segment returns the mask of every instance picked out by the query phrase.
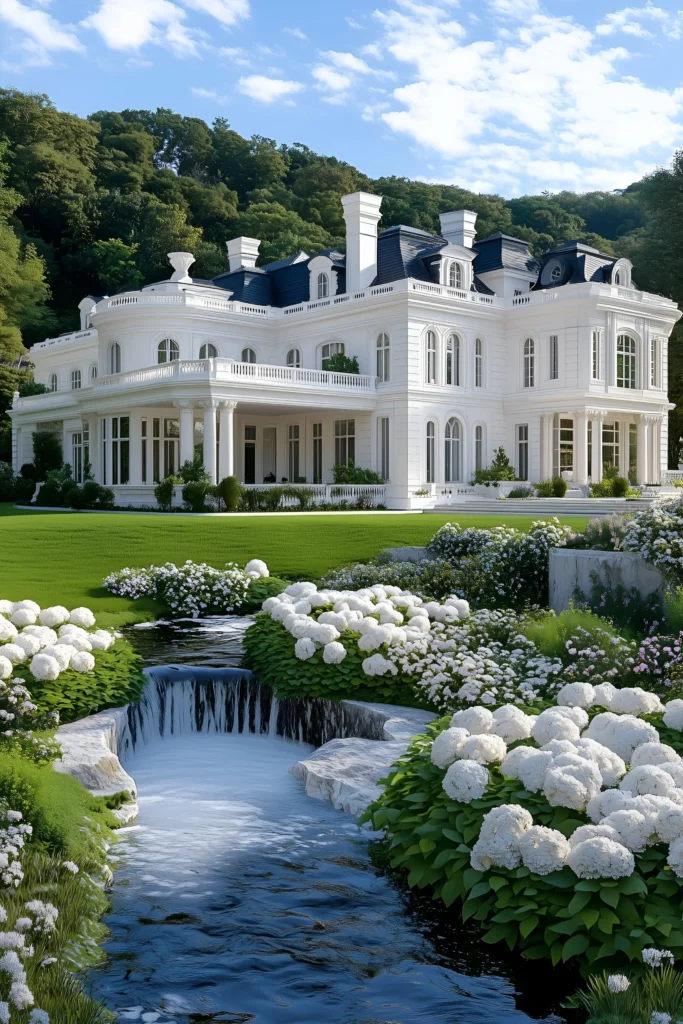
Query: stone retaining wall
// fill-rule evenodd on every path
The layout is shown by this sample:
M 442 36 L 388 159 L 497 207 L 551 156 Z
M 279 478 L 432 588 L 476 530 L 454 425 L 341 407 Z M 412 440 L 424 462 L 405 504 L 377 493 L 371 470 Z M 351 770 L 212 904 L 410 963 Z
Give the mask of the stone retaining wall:
M 641 556 L 631 552 L 587 550 L 564 548 L 555 548 L 550 550 L 549 577 L 549 605 L 557 613 L 568 607 L 574 596 L 577 587 L 588 596 L 593 586 L 592 574 L 596 574 L 601 585 L 613 590 L 621 584 L 627 591 L 635 587 L 644 598 L 654 593 L 664 591 L 661 573 Z

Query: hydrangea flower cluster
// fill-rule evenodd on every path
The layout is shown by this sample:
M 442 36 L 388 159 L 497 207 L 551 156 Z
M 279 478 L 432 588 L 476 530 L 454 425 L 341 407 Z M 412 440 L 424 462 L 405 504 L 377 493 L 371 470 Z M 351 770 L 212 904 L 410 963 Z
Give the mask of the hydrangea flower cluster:
M 665 499 L 654 502 L 646 509 L 636 514 L 626 524 L 625 533 L 620 546 L 622 550 L 638 552 L 663 571 L 676 583 L 683 583 L 683 499 L 677 496 L 671 499 Z
M 435 602 L 424 603 L 420 597 L 396 587 L 379 585 L 355 591 L 319 590 L 313 582 L 301 582 L 290 585 L 279 595 L 267 599 L 263 604 L 263 611 L 282 624 L 293 637 L 296 657 L 303 661 L 310 659 L 321 647 L 325 664 L 340 664 L 347 655 L 347 647 L 340 640 L 342 633 L 351 634 L 346 643 L 353 642 L 364 655 L 363 672 L 370 676 L 399 673 L 392 653 L 419 642 L 439 626 L 458 622 L 469 614 L 469 604 L 458 598 L 449 598 L 442 604 Z
M 532 604 L 545 603 L 548 587 L 550 547 L 563 547 L 573 532 L 567 527 L 561 526 L 557 517 L 547 521 L 535 521 L 527 534 L 507 526 L 484 529 L 469 528 L 464 530 L 456 523 L 448 523 L 439 529 L 428 545 L 430 552 L 453 563 L 469 558 L 474 560 L 474 571 L 468 580 L 466 591 L 468 597 L 488 606 L 498 605 L 519 607 L 527 603 Z
M 610 683 L 571 682 L 558 691 L 555 705 L 537 714 L 529 714 L 513 703 L 492 710 L 480 704 L 454 713 L 448 727 L 434 738 L 430 754 L 433 765 L 446 770 L 441 785 L 450 798 L 467 804 L 483 796 L 490 781 L 490 766 L 496 765 L 505 778 L 518 779 L 529 793 L 542 793 L 550 806 L 565 807 L 584 814 L 591 823 L 580 826 L 568 839 L 559 831 L 534 824 L 531 813 L 519 804 L 501 804 L 484 815 L 480 833 L 471 852 L 471 865 L 481 872 L 495 866 L 513 869 L 521 864 L 540 876 L 567 866 L 581 879 L 628 877 L 635 869 L 634 855 L 659 842 L 668 844 L 668 865 L 677 876 L 683 878 L 683 760 L 672 747 L 660 742 L 659 732 L 642 715 L 662 714 L 665 726 L 683 731 L 683 699 L 663 704 L 657 695 L 637 687 L 617 689 Z M 588 707 L 608 707 L 589 720 Z
M 13 1019 L 13 1009 L 21 1013 L 21 1019 L 26 1020 L 22 1011 L 29 1011 L 28 1024 L 50 1024 L 49 1015 L 41 1009 L 34 1007 L 35 998 L 28 986 L 25 961 L 36 954 L 30 940 L 33 935 L 44 935 L 54 931 L 59 913 L 57 908 L 40 900 L 30 900 L 25 903 L 23 911 L 10 926 L 6 909 L 0 904 L 0 992 L 6 995 L 6 999 L 0 999 L 0 1024 L 9 1024 Z M 25 842 L 33 831 L 29 824 L 23 824 L 21 812 L 11 811 L 0 812 L 8 823 L 0 829 L 0 867 L 3 884 L 17 888 L 24 877 L 20 859 Z
M 135 599 L 145 596 L 161 599 L 174 615 L 196 618 L 216 613 L 230 613 L 245 602 L 252 580 L 270 576 L 267 565 L 259 559 L 253 559 L 242 569 L 235 563 L 226 563 L 225 569 L 217 569 L 205 563 L 198 563 L 188 560 L 180 567 L 169 561 L 163 565 L 139 569 L 125 568 L 106 577 L 103 582 L 104 588 L 117 595 Z
M 62 672 L 68 669 L 83 673 L 92 671 L 96 665 L 93 651 L 106 651 L 115 641 L 115 635 L 105 630 L 92 628 L 97 623 L 91 609 L 80 607 L 70 610 L 62 606 L 53 606 L 42 609 L 35 601 L 27 600 L 16 602 L 1 600 L 0 605 L 0 702 L 13 705 L 12 709 L 0 710 L 0 718 L 7 724 L 13 723 L 17 715 L 36 712 L 36 707 L 30 703 L 30 694 L 19 685 L 24 681 L 15 678 L 14 685 L 4 682 L 11 678 L 16 667 L 25 665 L 37 681 L 56 680 Z

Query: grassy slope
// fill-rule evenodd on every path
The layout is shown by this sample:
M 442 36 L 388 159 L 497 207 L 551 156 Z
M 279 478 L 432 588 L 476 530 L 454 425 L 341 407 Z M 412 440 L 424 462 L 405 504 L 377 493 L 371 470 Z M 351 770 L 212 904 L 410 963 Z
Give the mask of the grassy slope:
M 99 588 L 105 574 L 125 566 L 145 566 L 166 561 L 180 563 L 189 558 L 221 567 L 228 559 L 243 563 L 254 556 L 266 560 L 273 574 L 319 576 L 332 567 L 373 558 L 385 547 L 424 544 L 445 521 L 457 521 L 464 526 L 488 527 L 506 522 L 504 515 L 493 516 L 416 514 L 388 515 L 377 513 L 354 516 L 340 515 L 214 518 L 200 519 L 183 517 L 124 514 L 89 515 L 31 513 L 25 516 L 0 517 L 0 597 L 17 601 L 29 597 L 43 604 L 61 603 L 71 607 L 83 603 L 93 608 L 103 624 L 114 625 L 144 617 L 154 617 L 154 602 L 135 602 L 110 596 Z M 507 523 L 526 530 L 535 517 L 510 516 Z M 587 519 L 571 517 L 564 521 L 581 531 Z

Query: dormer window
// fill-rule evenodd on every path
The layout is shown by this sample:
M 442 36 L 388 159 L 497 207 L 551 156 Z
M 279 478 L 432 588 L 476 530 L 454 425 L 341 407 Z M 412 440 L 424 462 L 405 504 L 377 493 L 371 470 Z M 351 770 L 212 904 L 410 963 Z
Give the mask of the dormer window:
M 561 267 L 557 264 L 553 264 L 550 269 L 550 278 L 553 283 L 559 282 L 561 278 Z
M 461 264 L 455 261 L 451 261 L 448 268 L 448 286 L 457 289 L 462 289 L 463 276 Z
M 633 283 L 631 279 L 631 273 L 632 267 L 631 262 L 623 258 L 616 261 L 611 270 L 611 283 L 614 285 L 629 288 L 633 287 Z
M 327 273 L 322 272 L 317 275 L 317 299 L 323 299 L 329 297 L 329 279 Z
M 622 282 L 621 280 L 621 276 L 619 271 L 616 271 L 614 277 L 614 284 L 618 286 L 619 284 L 620 286 Z

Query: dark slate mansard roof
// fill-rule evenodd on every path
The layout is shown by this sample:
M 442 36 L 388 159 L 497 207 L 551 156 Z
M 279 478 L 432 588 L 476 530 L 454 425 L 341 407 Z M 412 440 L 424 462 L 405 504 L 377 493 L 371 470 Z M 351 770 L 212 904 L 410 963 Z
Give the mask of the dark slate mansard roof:
M 568 284 L 592 282 L 610 283 L 614 264 L 618 261 L 618 257 L 602 253 L 593 247 L 579 240 L 572 240 L 557 248 L 546 252 L 542 258 L 539 276 L 533 290 L 543 290 Z M 551 280 L 549 276 L 549 268 L 551 264 L 559 265 L 561 273 L 557 280 Z

